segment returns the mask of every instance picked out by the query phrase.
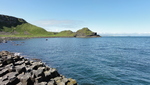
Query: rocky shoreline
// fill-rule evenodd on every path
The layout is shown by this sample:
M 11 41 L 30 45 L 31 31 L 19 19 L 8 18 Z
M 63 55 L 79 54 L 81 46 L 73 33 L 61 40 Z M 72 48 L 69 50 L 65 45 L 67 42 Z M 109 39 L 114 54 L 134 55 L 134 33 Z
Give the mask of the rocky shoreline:
M 17 55 L 14 53 L 13 53 L 6 51 L 1 51 L 0 54 L 0 85 L 78 85 L 76 81 L 76 80 L 70 78 L 66 78 L 62 75 L 58 73 L 56 69 L 52 68 L 51 68 L 47 66 L 43 63 L 40 61 L 34 61 L 27 59 L 22 56 Z
M 30 39 L 27 37 L 0 37 L 0 43 L 8 43 L 6 42 L 10 40 L 21 39 Z

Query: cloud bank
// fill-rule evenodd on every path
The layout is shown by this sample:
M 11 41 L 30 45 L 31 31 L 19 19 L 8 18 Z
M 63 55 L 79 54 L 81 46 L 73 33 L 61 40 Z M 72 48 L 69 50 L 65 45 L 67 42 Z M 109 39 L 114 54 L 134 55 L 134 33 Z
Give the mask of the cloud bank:
M 48 28 L 52 27 L 63 28 L 69 28 L 70 29 L 79 27 L 81 25 L 82 21 L 72 20 L 56 20 L 52 19 L 54 20 L 41 20 L 33 22 L 35 24 L 41 27 L 50 27 Z

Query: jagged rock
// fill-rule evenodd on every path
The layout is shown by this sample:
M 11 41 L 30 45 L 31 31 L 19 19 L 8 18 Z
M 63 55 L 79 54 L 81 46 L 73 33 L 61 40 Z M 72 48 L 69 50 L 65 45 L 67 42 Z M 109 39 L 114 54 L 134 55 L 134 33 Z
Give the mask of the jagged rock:
M 16 70 L 14 66 L 12 66 L 8 68 L 8 71 L 11 72 L 15 72 Z
M 40 62 L 33 62 L 31 68 L 35 70 L 36 70 L 40 67 L 44 66 L 44 64 Z
M 20 65 L 24 63 L 24 61 L 19 61 L 15 62 L 15 65 Z
M 62 81 L 63 82 L 66 84 L 70 81 L 66 78 L 63 78 Z
M 57 71 L 56 69 L 51 69 L 51 77 L 54 78 L 58 76 L 60 76 L 60 75 Z
M 23 73 L 22 73 L 18 75 L 17 78 L 19 79 L 25 74 Z
M 13 63 L 14 61 L 11 55 L 8 55 L 7 58 L 6 63 L 7 61 L 7 64 Z
M 5 80 L 5 81 L 0 82 L 1 85 L 8 85 L 9 84 L 9 80 Z
M 3 76 L 2 80 L 5 81 L 3 80 L 8 80 L 16 78 L 16 76 L 19 74 L 16 72 L 12 72 L 8 73 L 4 76 Z
M 1 51 L 0 54 L 2 56 L 6 56 L 10 53 L 7 51 Z
M 13 58 L 15 62 L 20 61 L 25 58 L 21 56 L 14 56 Z
M 27 65 L 31 65 L 30 61 L 26 60 L 25 63 Z
M 44 72 L 45 80 L 45 81 L 49 81 L 51 78 L 51 71 L 49 70 Z
M 0 77 L 3 76 L 9 72 L 7 68 L 6 68 L 1 71 L 0 72 Z
M 41 76 L 44 77 L 44 68 L 38 68 L 38 70 L 33 70 L 33 74 L 37 77 Z
M 15 66 L 17 72 L 19 73 L 26 72 L 26 68 L 24 64 L 22 65 Z
M 24 85 L 20 82 L 17 84 L 15 85 Z
M 46 84 L 49 85 L 56 85 L 55 81 L 50 81 Z
M 69 78 L 68 80 L 70 81 L 66 84 L 69 85 L 77 85 L 77 84 L 76 80 Z
M 37 62 L 31 61 L 20 56 L 16 56 L 12 53 L 10 53 L 7 51 L 4 51 L 0 52 L 0 54 L 0 85 L 77 85 L 77 82 L 73 79 L 68 79 L 58 73 L 56 69 L 52 68 L 51 68 L 47 66 L 43 63 L 41 62 Z
M 56 85 L 65 85 L 65 83 L 64 82 L 60 82 Z
M 36 83 L 42 82 L 43 80 L 41 76 L 40 77 L 36 77 L 35 80 Z
M 34 82 L 31 77 L 31 74 L 29 73 L 25 73 L 24 75 L 20 77 L 20 82 L 21 80 L 22 85 L 33 85 L 34 83 Z
M 18 78 L 16 77 L 12 77 L 14 78 L 9 79 L 9 81 L 8 85 L 15 85 L 20 82 Z
M 47 82 L 40 82 L 42 83 L 33 84 L 36 85 L 47 85 Z

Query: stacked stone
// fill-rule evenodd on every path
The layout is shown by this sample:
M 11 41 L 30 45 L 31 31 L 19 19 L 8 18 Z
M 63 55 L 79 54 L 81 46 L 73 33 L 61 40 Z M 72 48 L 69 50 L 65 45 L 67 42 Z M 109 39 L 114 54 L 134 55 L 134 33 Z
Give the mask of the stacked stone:
M 69 79 L 64 77 L 64 76 L 59 74 L 56 69 L 52 68 L 51 68 L 47 66 L 41 62 L 37 61 L 39 62 L 29 60 L 21 56 L 17 56 L 13 54 L 15 53 L 11 53 L 7 51 L 1 51 L 0 54 L 0 85 L 77 85 L 77 84 L 76 80 L 69 78 Z

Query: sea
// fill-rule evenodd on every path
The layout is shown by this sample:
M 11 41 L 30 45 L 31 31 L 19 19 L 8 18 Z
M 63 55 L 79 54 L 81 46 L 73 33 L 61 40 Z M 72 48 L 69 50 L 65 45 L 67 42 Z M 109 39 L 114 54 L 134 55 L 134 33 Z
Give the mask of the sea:
M 76 79 L 79 85 L 150 85 L 150 37 L 148 36 L 115 36 L 111 37 L 107 36 L 106 37 L 92 38 L 41 38 L 21 39 L 8 41 L 8 43 L 0 43 L 0 51 L 4 50 L 21 54 L 23 56 L 30 59 L 34 58 L 39 59 L 47 65 L 53 68 L 56 68 L 60 74 L 65 75 L 65 77 L 70 78 Z

